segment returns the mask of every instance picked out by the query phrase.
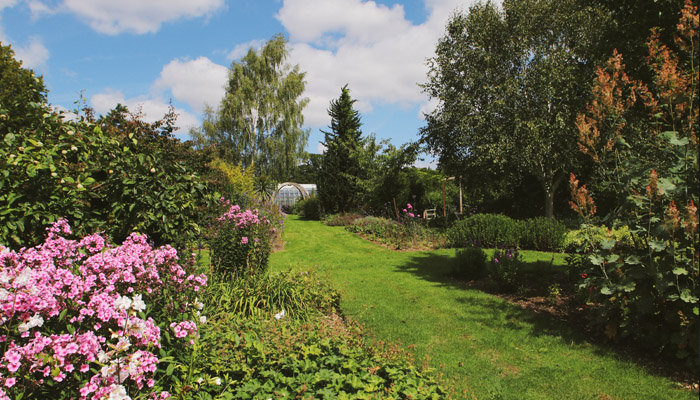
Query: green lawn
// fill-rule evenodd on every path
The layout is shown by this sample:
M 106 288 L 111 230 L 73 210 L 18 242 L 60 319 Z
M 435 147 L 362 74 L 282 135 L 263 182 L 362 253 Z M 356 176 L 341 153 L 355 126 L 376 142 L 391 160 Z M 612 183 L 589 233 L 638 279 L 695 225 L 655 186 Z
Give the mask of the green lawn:
M 512 305 L 495 296 L 454 284 L 446 275 L 452 268 L 455 250 L 440 250 L 423 252 L 395 252 L 365 241 L 339 227 L 328 227 L 319 222 L 301 220 L 294 216 L 288 216 L 284 233 L 285 249 L 271 255 L 272 270 L 305 269 L 316 266 L 342 294 L 342 310 L 345 315 L 361 322 L 376 339 L 413 345 L 416 356 L 439 372 L 447 386 L 454 388 L 456 398 L 503 399 L 697 399 L 697 392 L 683 390 L 669 380 L 649 374 L 644 369 L 603 347 L 590 343 L 577 331 L 547 318 Z M 526 261 L 533 261 L 539 257 L 551 261 L 551 254 L 527 252 Z M 554 265 L 562 265 L 562 258 L 556 258 Z

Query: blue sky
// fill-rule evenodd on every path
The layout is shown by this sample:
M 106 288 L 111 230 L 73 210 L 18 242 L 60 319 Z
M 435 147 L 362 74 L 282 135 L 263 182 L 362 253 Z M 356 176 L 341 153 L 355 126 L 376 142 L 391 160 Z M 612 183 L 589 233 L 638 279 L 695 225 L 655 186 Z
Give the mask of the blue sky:
M 356 0 L 0 0 L 0 42 L 11 45 L 23 63 L 44 76 L 51 104 L 72 110 L 81 93 L 98 113 L 104 113 L 120 102 L 133 109 L 140 107 L 148 120 L 161 118 L 171 100 L 179 114 L 180 137 L 186 138 L 189 125 L 199 125 L 205 104 L 217 107 L 222 96 L 228 67 L 251 47 L 256 48 L 277 33 L 283 33 L 290 41 L 290 64 L 298 64 L 307 74 L 306 96 L 311 100 L 304 113 L 306 127 L 311 129 L 308 152 L 320 152 L 321 131 L 331 122 L 327 112 L 330 100 L 338 97 L 342 86 L 347 83 L 361 115 L 365 134 L 373 133 L 380 139 L 389 139 L 396 146 L 418 139 L 418 129 L 424 125 L 422 113 L 435 107 L 417 85 L 426 81 L 426 59 L 430 57 L 451 13 L 456 9 L 466 9 L 473 1 L 441 0 L 368 1 Z

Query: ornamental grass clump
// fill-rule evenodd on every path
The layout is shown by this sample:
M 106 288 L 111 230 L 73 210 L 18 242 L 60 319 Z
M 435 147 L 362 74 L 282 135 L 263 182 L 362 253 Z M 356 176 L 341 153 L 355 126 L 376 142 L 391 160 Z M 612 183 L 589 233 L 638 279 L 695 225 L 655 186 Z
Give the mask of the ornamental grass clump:
M 67 222 L 62 219 L 52 225 L 43 244 L 14 252 L 0 245 L 0 315 L 2 319 L 0 341 L 3 353 L 0 363 L 0 399 L 20 398 L 57 399 L 129 399 L 136 394 L 161 399 L 171 397 L 162 385 L 167 381 L 158 372 L 159 354 L 175 355 L 173 363 L 196 338 L 199 309 L 196 297 L 207 284 L 207 276 L 190 274 L 187 270 L 191 265 L 180 266 L 175 248 L 167 246 L 154 249 L 148 244 L 146 236 L 133 233 L 119 246 L 109 245 L 101 234 L 88 235 L 79 241 L 66 239 L 72 232 Z M 175 339 L 161 340 L 169 325 L 174 327 Z
M 258 209 L 250 209 L 242 210 L 240 206 L 233 204 L 222 198 L 221 202 L 226 206 L 226 211 L 214 221 L 212 232 L 210 236 L 211 262 L 216 273 L 224 275 L 247 276 L 252 276 L 265 273 L 268 267 L 268 260 L 271 250 L 272 238 L 276 230 L 271 224 L 269 219 L 259 214 Z

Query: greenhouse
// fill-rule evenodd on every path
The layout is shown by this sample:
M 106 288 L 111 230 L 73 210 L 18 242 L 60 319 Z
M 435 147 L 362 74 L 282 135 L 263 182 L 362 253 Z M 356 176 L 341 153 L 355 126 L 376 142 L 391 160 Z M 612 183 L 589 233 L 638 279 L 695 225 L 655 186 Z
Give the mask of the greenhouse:
M 306 198 L 313 195 L 317 192 L 317 188 L 316 184 L 299 184 L 291 182 L 286 182 L 278 185 L 277 189 L 275 193 L 274 203 L 280 207 L 285 206 L 289 207 L 295 204 L 298 200 Z

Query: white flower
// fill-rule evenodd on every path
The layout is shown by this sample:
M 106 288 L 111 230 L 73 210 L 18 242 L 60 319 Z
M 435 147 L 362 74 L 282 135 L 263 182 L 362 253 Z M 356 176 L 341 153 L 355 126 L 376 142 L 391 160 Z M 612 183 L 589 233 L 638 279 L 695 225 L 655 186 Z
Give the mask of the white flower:
M 217 377 L 217 378 L 214 379 L 214 383 L 217 385 L 221 385 L 222 383 L 221 379 Z
M 7 298 L 10 292 L 3 288 L 0 288 L 0 301 L 5 301 Z
M 32 269 L 27 267 L 28 268 L 23 269 L 23 270 L 20 275 L 17 276 L 14 281 L 14 285 L 17 286 L 22 286 L 26 285 L 29 281 L 32 273 L 33 271 Z
M 141 294 L 135 294 L 133 297 L 133 301 L 131 306 L 133 310 L 139 312 L 143 311 L 146 307 L 146 306 L 145 302 L 143 302 Z
M 196 382 L 199 384 L 202 384 L 204 380 L 202 377 L 199 377 Z
M 119 296 L 119 298 L 114 302 L 114 306 L 117 308 L 125 310 L 129 309 L 131 307 L 132 301 L 128 296 Z
M 35 316 L 30 317 L 28 321 L 24 323 L 19 325 L 18 328 L 19 332 L 23 333 L 28 331 L 30 329 L 38 326 L 42 326 L 44 321 L 42 317 L 38 314 L 33 315 Z
M 206 316 L 201 316 L 200 315 L 199 320 L 201 324 L 205 324 L 207 320 Z
M 285 317 L 285 311 L 284 309 L 279 313 L 275 314 L 274 318 L 277 320 L 279 320 Z
M 121 351 L 125 351 L 130 347 L 130 343 L 129 338 L 125 337 L 120 337 L 119 340 L 115 346 L 115 350 L 118 352 Z
M 131 400 L 131 399 L 127 394 L 125 387 L 122 385 L 113 385 L 108 397 L 107 400 Z

